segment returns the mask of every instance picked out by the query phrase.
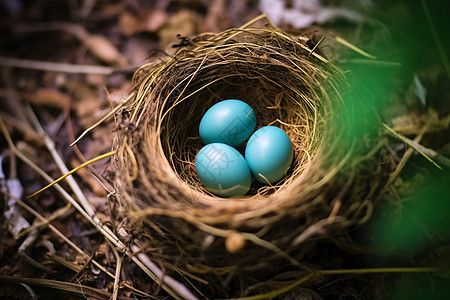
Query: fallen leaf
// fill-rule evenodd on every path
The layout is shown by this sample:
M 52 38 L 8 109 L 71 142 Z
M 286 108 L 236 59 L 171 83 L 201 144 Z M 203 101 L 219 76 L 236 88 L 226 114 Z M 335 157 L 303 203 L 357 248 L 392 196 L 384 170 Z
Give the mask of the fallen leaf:
M 149 9 L 143 10 L 140 17 L 141 17 L 141 25 L 140 27 L 142 31 L 151 32 L 155 32 L 159 29 L 166 23 L 168 19 L 168 15 L 167 14 L 164 10 L 160 9 L 157 9 L 151 8 Z
M 150 39 L 146 37 L 139 35 L 135 35 L 137 36 L 130 37 L 128 41 L 124 47 L 123 52 L 128 59 L 132 65 L 141 65 L 145 64 L 150 56 L 154 50 L 158 49 L 159 45 L 157 43 L 156 39 Z M 108 87 L 110 87 L 109 83 L 113 83 L 112 87 L 120 85 L 116 82 L 112 82 L 114 77 L 118 78 L 118 75 L 124 76 L 124 74 L 114 74 L 108 77 Z M 123 79 L 118 83 L 122 84 L 125 80 Z
M 93 55 L 102 61 L 111 65 L 124 66 L 128 64 L 126 59 L 119 51 L 105 36 L 101 35 L 94 34 L 92 35 L 87 35 L 84 41 L 85 44 Z
M 119 17 L 119 26 L 120 30 L 123 35 L 128 37 L 131 36 L 140 31 L 141 21 L 138 16 L 128 11 L 124 11 Z
M 95 96 L 89 95 L 85 97 L 76 102 L 74 106 L 75 110 L 76 113 L 79 118 L 83 118 L 94 115 L 96 111 L 100 110 L 100 105 L 99 100 Z
M 427 102 L 427 90 L 420 80 L 419 76 L 416 74 L 414 74 L 413 79 L 412 88 L 415 95 L 423 106 L 426 106 Z
M 42 88 L 29 93 L 26 93 L 23 95 L 26 101 L 36 105 L 48 106 L 58 108 L 64 110 L 68 109 L 70 106 L 71 100 L 70 96 L 57 90 L 53 89 Z

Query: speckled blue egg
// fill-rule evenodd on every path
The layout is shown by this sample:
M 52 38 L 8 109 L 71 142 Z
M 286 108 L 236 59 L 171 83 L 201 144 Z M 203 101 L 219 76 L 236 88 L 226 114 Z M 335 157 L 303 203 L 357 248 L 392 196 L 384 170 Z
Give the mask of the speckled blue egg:
M 199 178 L 203 185 L 211 192 L 216 195 L 225 197 L 240 196 L 246 194 L 250 188 L 251 182 L 251 173 L 245 159 L 237 150 L 230 146 L 222 143 L 212 143 L 203 147 L 198 153 L 195 160 L 196 170 Z
M 258 181 L 262 183 L 274 183 L 281 179 L 284 176 L 291 165 L 293 157 L 293 149 L 291 140 L 283 130 L 277 127 L 271 126 L 266 126 L 257 130 L 250 138 L 246 146 L 245 153 L 245 158 L 253 176 Z
M 204 144 L 217 143 L 224 143 L 231 146 L 236 147 L 240 145 L 248 139 L 255 129 L 256 123 L 256 118 L 253 109 L 246 103 L 242 101 L 234 99 L 229 99 L 217 103 L 208 109 L 202 118 L 199 127 L 199 135 Z

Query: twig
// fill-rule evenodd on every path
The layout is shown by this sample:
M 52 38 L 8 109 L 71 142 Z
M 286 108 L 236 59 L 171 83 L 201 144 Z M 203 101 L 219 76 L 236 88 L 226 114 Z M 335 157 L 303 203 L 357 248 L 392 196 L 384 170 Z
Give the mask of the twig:
M 33 230 L 41 227 L 46 226 L 52 222 L 54 220 L 55 220 L 69 212 L 72 207 L 70 203 L 67 204 L 67 205 L 57 210 L 51 215 L 45 219 L 45 221 L 36 223 L 36 222 L 28 228 L 24 229 L 20 232 L 19 236 L 22 236 Z
M 38 231 L 39 230 L 35 229 L 31 231 L 27 237 L 20 246 L 18 250 L 18 253 L 20 257 L 21 257 L 30 264 L 36 268 L 41 270 L 49 274 L 56 275 L 57 273 L 56 271 L 44 266 L 32 258 L 27 254 L 27 248 L 31 246 L 36 240 L 38 236 Z
M 73 146 L 80 140 L 88 133 L 94 129 L 112 116 L 118 111 L 122 108 L 122 106 L 126 104 L 128 101 L 134 97 L 134 93 L 130 93 L 127 98 L 126 98 L 119 104 L 108 113 L 99 120 L 96 123 L 85 130 L 83 132 L 77 139 L 70 144 L 71 148 Z
M 114 193 L 113 190 L 114 189 L 101 175 L 92 165 L 89 165 L 88 167 L 92 177 L 110 194 Z M 66 118 L 65 127 L 68 137 L 68 139 L 71 141 L 75 140 L 74 129 L 72 125 L 71 119 L 71 115 L 69 113 Z M 82 161 L 87 161 L 86 157 L 82 153 L 77 145 L 74 145 L 73 148 L 74 153 L 77 157 L 79 161 L 84 162 Z
M 39 23 L 27 23 L 17 24 L 13 29 L 15 33 L 30 33 L 37 32 L 58 31 L 62 31 L 71 34 L 81 41 L 85 39 L 89 34 L 84 27 L 78 24 L 67 22 L 43 22 Z
M 310 51 L 311 52 L 307 55 L 309 56 L 314 52 L 323 40 L 324 40 L 325 36 L 322 36 L 320 39 L 314 46 Z
M 422 145 L 408 138 L 404 137 L 406 142 L 412 147 L 414 148 L 420 153 L 426 157 L 428 156 L 429 157 L 436 160 L 436 162 L 447 167 L 450 167 L 450 159 L 438 153 L 433 150 Z M 438 168 L 440 166 L 434 163 Z
M 387 125 L 383 123 L 383 125 L 391 134 L 404 142 L 409 145 L 423 156 L 430 162 L 439 169 L 442 169 L 437 163 L 432 160 L 432 158 L 438 159 L 439 158 L 442 162 L 448 166 L 450 165 L 450 160 L 432 150 L 421 145 L 417 142 L 407 138 L 400 134 L 395 131 Z
M 402 158 L 398 164 L 397 167 L 391 175 L 389 179 L 383 188 L 378 195 L 377 199 L 375 200 L 375 204 L 376 203 L 382 198 L 393 182 L 397 177 L 403 168 L 406 164 L 406 163 L 413 153 L 414 152 L 414 148 L 409 148 L 404 154 Z M 416 143 L 420 143 L 419 142 L 427 131 L 428 129 L 428 122 L 421 130 L 414 140 Z
M 67 73 L 82 74 L 90 74 L 109 75 L 116 71 L 120 70 L 120 68 L 108 67 L 104 66 L 88 65 L 77 65 L 65 63 L 52 62 L 32 60 L 9 57 L 0 56 L 0 65 L 8 67 L 13 67 L 46 71 L 55 72 Z
M 116 248 L 112 247 L 114 254 L 116 258 L 116 268 L 114 284 L 113 291 L 113 295 L 112 300 L 117 300 L 119 290 L 120 286 L 120 275 L 122 266 L 123 258 L 115 249 Z
M 28 278 L 8 276 L 0 275 L 0 282 L 4 283 L 13 284 L 24 284 L 33 286 L 37 286 L 50 288 L 67 292 L 79 294 L 85 298 L 102 299 L 108 300 L 111 296 L 111 293 L 98 289 L 88 286 L 82 285 L 78 283 L 72 283 L 53 280 L 37 278 Z
M 131 248 L 138 258 L 140 263 L 147 268 L 161 280 L 161 282 L 171 286 L 175 290 L 176 290 L 178 295 L 182 297 L 182 299 L 189 300 L 197 300 L 198 298 L 194 295 L 182 284 L 175 280 L 171 277 L 167 275 L 148 258 L 148 256 L 141 252 L 139 247 L 136 245 L 132 245 Z M 170 293 L 178 299 L 177 295 Z

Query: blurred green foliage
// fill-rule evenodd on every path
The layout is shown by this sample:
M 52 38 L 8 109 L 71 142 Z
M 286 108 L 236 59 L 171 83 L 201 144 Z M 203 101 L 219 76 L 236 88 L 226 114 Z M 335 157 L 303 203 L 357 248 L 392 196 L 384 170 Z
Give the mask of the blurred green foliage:
M 442 243 L 450 238 L 450 171 L 434 170 L 430 172 L 425 172 L 429 177 L 419 182 L 413 182 L 409 184 L 409 188 L 396 197 L 392 195 L 388 205 L 384 208 L 385 213 L 381 214 L 375 218 L 375 234 L 374 241 L 376 247 L 380 247 L 391 250 L 393 255 L 401 255 L 412 254 L 420 251 L 437 243 Z

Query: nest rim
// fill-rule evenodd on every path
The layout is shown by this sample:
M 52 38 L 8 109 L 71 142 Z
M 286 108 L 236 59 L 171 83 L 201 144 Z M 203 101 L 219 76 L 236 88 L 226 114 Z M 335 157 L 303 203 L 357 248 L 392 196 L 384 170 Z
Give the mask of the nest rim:
M 280 205 L 276 198 L 285 198 L 287 194 L 294 192 L 296 183 L 304 179 L 301 175 L 308 171 L 312 166 L 311 162 L 314 157 L 320 150 L 314 142 L 318 143 L 317 140 L 311 143 L 308 138 L 303 139 L 307 134 L 311 140 L 315 139 L 314 135 L 318 134 L 318 129 L 319 123 L 325 121 L 317 119 L 324 117 L 313 111 L 313 117 L 309 116 L 310 120 L 306 120 L 306 123 L 313 123 L 311 128 L 309 128 L 310 124 L 290 124 L 278 118 L 262 125 L 271 125 L 278 123 L 282 129 L 285 129 L 293 142 L 296 161 L 292 164 L 295 166 L 291 168 L 291 173 L 275 185 L 271 186 L 259 187 L 261 189 L 253 194 L 240 197 L 224 198 L 214 195 L 202 188 L 197 184 L 194 189 L 192 185 L 187 184 L 185 179 L 180 177 L 174 167 L 174 162 L 166 157 L 172 157 L 173 153 L 167 153 L 162 142 L 164 132 L 163 125 L 156 125 L 153 134 L 160 137 L 158 141 L 149 137 L 149 141 L 157 143 L 159 152 L 165 152 L 165 155 L 158 155 L 157 159 L 161 159 L 164 163 L 161 167 L 169 171 L 164 175 L 172 180 L 175 180 L 176 184 L 183 194 L 189 195 L 190 201 L 188 202 L 198 204 L 198 201 L 191 199 L 198 199 L 204 204 L 203 202 L 220 206 L 235 205 L 244 202 L 248 203 L 250 198 L 252 202 L 260 201 L 264 201 Z M 159 68 L 155 68 L 154 64 L 145 65 L 136 72 L 133 80 L 136 82 L 140 81 L 145 82 L 146 88 L 142 82 L 137 93 L 144 91 L 154 83 L 151 81 L 158 77 L 163 70 L 167 71 L 170 70 L 174 63 L 180 62 L 183 58 L 179 59 L 179 54 L 185 52 L 189 52 L 187 59 L 194 60 L 194 59 L 201 60 L 197 70 L 193 72 L 197 72 L 205 61 L 207 56 L 202 54 L 198 49 L 206 49 L 212 51 L 208 47 L 200 43 L 195 49 L 188 51 L 178 51 L 171 60 L 160 63 Z M 249 32 L 252 34 L 260 34 L 264 32 L 271 34 L 278 34 L 283 38 L 287 38 L 286 34 L 282 31 L 269 28 L 247 27 L 249 28 L 231 29 L 221 34 L 223 35 L 230 34 L 225 40 L 229 40 L 233 37 L 244 32 Z M 170 114 L 180 103 L 193 96 L 189 95 L 179 101 L 175 100 L 176 104 L 171 106 L 164 111 L 164 107 L 167 106 L 167 99 L 162 102 L 158 117 L 160 124 L 171 117 Z M 297 126 L 306 127 L 306 133 L 301 133 L 300 137 L 311 145 L 299 145 L 296 142 L 298 138 L 293 138 L 296 134 L 292 133 L 292 127 Z M 294 93 L 301 95 L 306 102 L 300 103 L 300 107 L 304 110 L 304 105 L 311 105 L 311 102 L 323 100 L 316 96 L 315 99 L 309 99 L 300 91 L 290 86 Z M 141 121 L 142 115 L 138 117 L 135 109 L 130 121 L 135 122 L 137 127 Z M 151 76 L 147 76 L 147 80 L 143 80 L 139 75 L 148 71 L 148 67 L 153 69 Z M 230 51 L 230 45 L 225 44 L 214 48 L 214 51 L 223 50 Z M 298 164 L 299 151 L 304 152 L 302 156 L 307 160 Z M 136 96 L 138 106 L 143 100 L 140 96 Z M 316 56 L 321 58 L 316 60 L 329 62 L 317 53 Z M 304 44 L 297 42 L 297 48 L 305 48 Z M 242 47 L 244 43 L 232 45 L 231 48 L 236 47 Z M 195 52 L 196 58 L 189 57 L 189 54 Z M 218 39 L 214 38 L 210 40 L 214 44 Z M 318 76 L 328 77 L 324 72 Z M 241 75 L 238 71 L 237 74 L 232 74 L 232 76 Z M 250 44 L 245 43 L 245 47 L 250 47 Z M 311 87 L 309 92 L 316 92 Z M 313 105 L 312 110 L 319 109 Z M 245 99 L 245 102 L 253 103 Z M 124 149 L 130 149 L 127 145 Z M 252 46 L 260 47 L 260 45 L 254 45 Z M 133 174 L 132 179 L 137 176 Z M 272 192 L 269 196 L 268 191 Z M 130 152 L 127 150 L 121 152 Z M 209 67 L 214 66 L 212 63 Z M 197 183 L 200 181 L 196 178 Z M 314 67 L 314 63 L 310 64 Z M 223 76 L 220 80 L 224 80 Z M 122 144 L 126 144 L 126 140 Z M 279 103 L 274 105 L 281 105 Z

